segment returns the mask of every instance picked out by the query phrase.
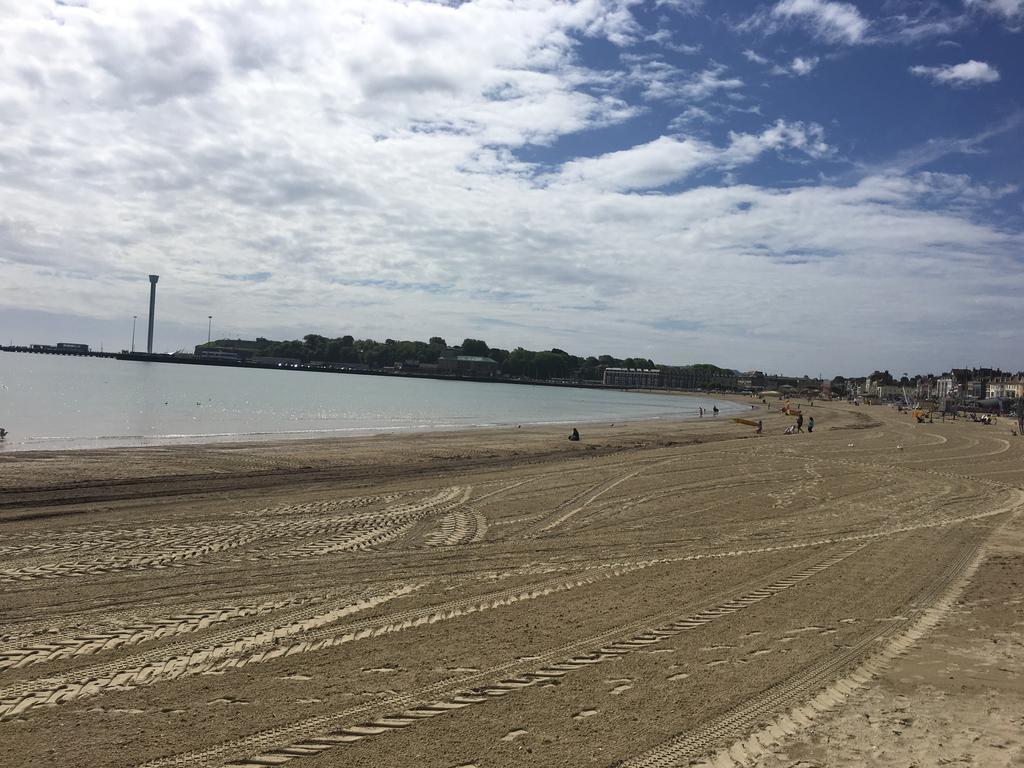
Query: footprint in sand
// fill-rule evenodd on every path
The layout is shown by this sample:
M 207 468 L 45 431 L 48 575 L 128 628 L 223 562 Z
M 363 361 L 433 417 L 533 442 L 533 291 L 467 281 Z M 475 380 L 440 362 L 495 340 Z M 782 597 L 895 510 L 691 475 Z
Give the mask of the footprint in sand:
M 690 676 L 688 673 L 678 673 L 668 677 L 667 680 L 672 681 L 676 681 L 686 679 Z
M 145 710 L 132 708 L 117 708 L 95 707 L 86 710 L 91 713 L 108 714 L 125 714 L 132 715 L 145 714 Z M 182 710 L 176 710 L 174 711 L 180 713 Z
M 297 699 L 295 703 L 302 704 L 310 704 L 321 703 L 323 700 L 319 698 L 307 698 L 303 699 Z
M 393 673 L 398 671 L 401 669 L 396 665 L 387 665 L 385 666 L 370 668 L 365 668 L 361 671 L 364 673 L 381 673 L 379 674 Z
M 759 649 L 757 650 L 751 651 L 750 655 L 756 656 L 763 655 L 771 653 L 771 649 Z
M 501 738 L 501 741 L 506 742 L 511 742 L 527 734 L 529 731 L 521 729 L 516 729 L 509 732 Z
M 746 633 L 745 637 L 755 637 L 761 635 L 765 634 L 764 633 L 763 631 L 752 631 L 748 633 Z
M 292 673 L 279 678 L 277 679 L 284 680 L 307 681 L 313 678 L 310 676 L 297 673 Z
M 619 695 L 632 688 L 634 681 L 628 678 L 624 678 L 622 679 L 608 679 L 604 681 L 607 684 L 616 686 L 609 691 L 610 695 Z
M 575 721 L 580 721 L 598 714 L 599 712 L 598 710 L 586 709 L 588 710 L 583 710 L 572 716 Z
M 714 661 L 707 662 L 706 666 L 711 667 L 727 664 L 729 662 L 724 659 L 712 660 Z
M 824 630 L 826 628 L 820 626 L 812 625 L 788 631 L 786 634 L 789 635 L 794 635 L 799 634 L 804 632 Z
M 250 703 L 248 700 L 236 699 L 229 697 L 224 697 L 208 701 L 208 705 L 226 704 L 233 705 L 245 705 Z
M 374 698 L 387 698 L 398 695 L 394 689 L 383 689 L 385 690 L 373 691 L 363 691 L 358 695 Z

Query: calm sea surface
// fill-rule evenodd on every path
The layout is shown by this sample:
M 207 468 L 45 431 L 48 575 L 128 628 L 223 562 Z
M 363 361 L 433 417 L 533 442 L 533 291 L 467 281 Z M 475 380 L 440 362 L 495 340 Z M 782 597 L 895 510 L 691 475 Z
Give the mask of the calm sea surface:
M 408 431 L 424 431 L 521 424 L 581 424 L 590 422 L 696 418 L 698 404 L 708 409 L 717 404 L 725 415 L 744 412 L 747 406 L 710 399 L 593 390 L 286 371 L 152 363 L 0 352 L 0 423 L 9 433 L 0 450 L 44 450 L 320 437 Z

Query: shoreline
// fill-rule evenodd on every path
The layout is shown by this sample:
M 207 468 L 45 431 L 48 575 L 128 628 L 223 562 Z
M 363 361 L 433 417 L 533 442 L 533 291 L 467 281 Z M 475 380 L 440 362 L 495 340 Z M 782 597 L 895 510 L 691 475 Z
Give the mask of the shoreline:
M 595 422 L 581 428 L 582 439 L 578 444 L 567 440 L 569 430 L 562 425 L 504 426 L 471 429 L 253 441 L 192 443 L 173 445 L 0 452 L 0 521 L 6 496 L 21 498 L 18 492 L 30 488 L 52 488 L 54 492 L 43 495 L 52 502 L 75 503 L 60 498 L 61 489 L 106 483 L 153 485 L 155 493 L 164 493 L 178 476 L 184 485 L 202 492 L 203 483 L 211 478 L 220 489 L 286 485 L 292 475 L 299 481 L 374 478 L 400 479 L 404 473 L 419 476 L 550 461 L 557 458 L 584 459 L 657 447 L 753 438 L 753 428 L 738 424 L 725 415 L 714 418 L 638 420 L 623 422 Z M 762 413 L 766 430 L 780 432 L 789 419 L 776 412 Z
M 340 427 L 333 429 L 274 432 L 210 433 L 140 436 L 118 435 L 107 437 L 36 437 L 30 439 L 48 444 L 14 447 L 15 443 L 0 443 L 0 461 L 5 456 L 23 453 L 54 453 L 130 449 L 134 450 L 213 445 L 235 447 L 251 444 L 281 444 L 312 441 L 342 441 L 372 437 L 458 433 L 523 428 L 559 427 L 577 425 L 593 426 L 619 419 L 616 423 L 685 423 L 702 420 L 700 416 L 677 413 L 668 415 L 620 417 L 614 415 L 552 421 L 523 421 L 518 425 L 511 423 L 470 424 L 462 425 L 454 424 L 384 427 Z M 707 395 L 685 392 L 646 390 L 615 390 L 647 395 L 668 395 L 676 397 L 687 397 L 711 403 L 751 404 L 746 396 L 719 394 Z M 704 416 L 710 419 L 728 419 L 746 412 L 738 410 L 734 413 L 724 409 L 720 416 Z M 70 441 L 94 442 L 108 440 L 111 444 L 67 445 Z

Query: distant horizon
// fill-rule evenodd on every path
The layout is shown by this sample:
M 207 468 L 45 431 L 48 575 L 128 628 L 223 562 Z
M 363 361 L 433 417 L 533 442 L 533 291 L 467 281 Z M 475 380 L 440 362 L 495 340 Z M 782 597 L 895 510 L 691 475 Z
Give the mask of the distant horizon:
M 976 370 L 981 369 L 1001 370 L 1005 375 L 1024 374 L 1024 369 L 1008 368 L 1004 366 L 979 364 L 957 364 L 924 371 L 912 371 L 902 368 L 897 369 L 869 365 L 870 370 L 857 373 L 794 373 L 779 369 L 772 369 L 729 366 L 706 360 L 677 363 L 652 360 L 656 367 L 685 367 L 699 365 L 708 365 L 742 374 L 756 371 L 771 376 L 818 379 L 824 381 L 830 381 L 836 378 L 853 379 L 866 378 L 876 371 L 888 371 L 898 382 L 905 372 L 910 378 L 932 375 L 938 377 L 958 369 Z M 104 351 L 108 353 L 118 353 L 129 350 L 128 346 L 104 348 L 77 340 L 65 339 L 54 339 L 21 343 L 9 340 L 3 346 L 29 347 L 33 344 L 87 343 L 92 351 Z M 212 336 L 210 344 L 225 341 L 254 341 L 261 338 L 276 342 L 301 341 L 306 334 L 327 335 L 313 331 L 292 338 L 279 338 L 258 334 L 250 338 L 241 336 L 233 338 Z M 376 339 L 351 333 L 329 338 L 340 338 L 345 335 L 352 335 L 355 340 L 372 340 L 382 344 L 388 337 L 400 342 L 427 342 L 433 334 L 424 339 L 402 339 L 391 335 Z M 551 348 L 528 350 L 534 352 L 543 352 L 560 349 L 575 357 L 599 357 L 605 355 L 617 357 L 607 352 L 579 354 L 556 346 Z M 193 352 L 196 347 L 208 343 L 200 340 L 188 348 L 180 347 L 173 350 L 154 350 L 154 354 L 173 354 L 177 352 Z M 490 349 L 496 348 L 510 351 L 521 345 L 503 347 L 487 342 Z M 145 353 L 145 342 L 140 345 L 137 337 L 135 352 Z M 460 348 L 461 341 L 455 343 L 446 339 L 449 348 Z M 636 356 L 626 355 L 623 359 Z

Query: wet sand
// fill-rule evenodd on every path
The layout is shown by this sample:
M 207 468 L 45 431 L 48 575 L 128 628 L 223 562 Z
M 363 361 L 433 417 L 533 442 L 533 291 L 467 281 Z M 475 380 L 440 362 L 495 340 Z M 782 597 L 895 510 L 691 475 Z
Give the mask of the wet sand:
M 816 420 L 815 434 L 781 435 L 792 419 L 758 406 L 749 415 L 764 419 L 765 436 L 721 416 L 696 422 L 587 425 L 580 443 L 568 442 L 565 429 L 532 428 L 319 441 L 0 455 L 0 766 L 111 766 L 616 766 L 757 765 L 765 768 L 864 765 L 1013 765 L 1024 761 L 1021 673 L 1024 668 L 1024 521 L 1024 438 L 1012 438 L 1009 425 L 918 424 L 888 408 L 820 403 L 804 410 Z

